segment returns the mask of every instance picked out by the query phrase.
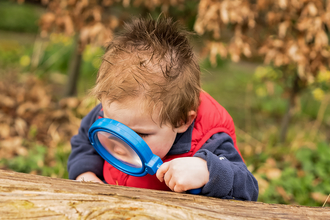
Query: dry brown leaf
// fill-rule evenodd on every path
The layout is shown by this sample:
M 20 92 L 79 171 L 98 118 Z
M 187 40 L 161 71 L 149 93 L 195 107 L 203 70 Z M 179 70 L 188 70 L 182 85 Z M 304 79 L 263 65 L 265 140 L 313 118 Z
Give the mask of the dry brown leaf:
M 310 194 L 312 195 L 311 196 L 316 202 L 323 203 L 325 202 L 328 196 L 322 193 L 318 192 L 314 192 Z M 328 199 L 327 203 L 329 203 L 330 205 L 330 200 Z
M 243 43 L 242 48 L 243 54 L 247 57 L 251 57 L 252 54 L 251 49 L 249 44 L 245 43 Z
M 271 180 L 273 180 L 277 179 L 281 177 L 282 171 L 280 169 L 276 168 L 269 168 L 268 170 L 267 168 L 266 174 L 267 178 Z
M 8 124 L 2 123 L 0 125 L 0 138 L 5 139 L 9 137 L 10 133 L 10 126 Z
M 288 0 L 278 0 L 279 7 L 282 9 L 286 9 L 288 5 Z
M 21 146 L 23 141 L 22 137 L 16 136 L 15 137 L 11 137 L 5 140 L 2 140 L 0 144 L 0 147 L 3 148 L 12 149 L 12 150 L 16 148 Z
M 57 109 L 53 111 L 48 115 L 52 118 L 50 119 L 58 120 L 67 118 L 67 116 L 66 111 L 59 109 Z
M 270 157 L 269 159 L 268 157 L 265 163 L 265 166 L 270 167 L 276 167 L 277 165 L 277 163 L 275 159 Z
M 13 108 L 15 105 L 15 100 L 12 98 L 5 95 L 0 94 L 0 106 L 2 105 L 9 108 Z
M 243 151 L 245 156 L 248 157 L 252 156 L 253 152 L 253 150 L 252 146 L 247 144 L 246 146 L 245 144 L 243 148 L 242 146 L 242 151 Z
M 271 96 L 274 95 L 275 89 L 275 83 L 270 81 L 268 81 L 264 84 L 266 84 L 267 93 Z
M 69 35 L 73 35 L 75 33 L 74 26 L 72 19 L 70 16 L 67 15 L 63 17 L 63 23 L 65 31 L 66 34 Z
M 279 30 L 278 34 L 280 38 L 284 38 L 286 36 L 287 30 L 290 26 L 290 22 L 289 21 L 285 21 L 279 24 Z
M 14 101 L 23 99 L 18 97 L 24 97 L 24 102 L 16 104 L 11 108 L 0 105 L 0 157 L 9 159 L 16 155 L 26 155 L 32 143 L 38 142 L 50 148 L 55 147 L 60 143 L 66 145 L 70 145 L 69 141 L 72 136 L 77 133 L 80 123 L 82 114 L 78 118 L 76 114 L 76 108 L 83 108 L 88 112 L 96 103 L 94 100 L 94 105 L 90 102 L 86 102 L 81 105 L 81 101 L 74 98 L 61 101 L 62 105 L 56 103 L 50 95 L 49 88 L 36 78 L 31 76 L 26 75 L 19 80 L 15 80 L 7 81 L 5 78 L 0 84 L 0 94 L 4 94 Z M 49 154 L 48 162 L 54 161 L 55 154 Z M 10 85 L 9 89 L 1 84 Z
M 61 99 L 59 102 L 60 107 L 63 108 L 71 108 L 69 109 L 77 108 L 80 103 L 79 99 L 75 97 L 69 97 L 67 98 Z
M 318 51 L 322 50 L 322 49 L 328 45 L 328 39 L 327 34 L 323 31 L 318 31 L 315 36 L 315 46 Z
M 27 125 L 26 121 L 21 118 L 16 118 L 14 124 L 15 129 L 18 135 L 20 136 L 24 136 L 26 133 L 27 129 Z
M 27 151 L 26 147 L 20 146 L 16 148 L 15 151 L 16 154 L 22 156 L 27 156 L 28 154 L 28 149 Z
M 116 29 L 119 25 L 119 21 L 117 17 L 113 16 L 109 16 L 109 23 L 108 27 L 112 30 Z
M 269 2 L 267 1 L 269 0 L 257 0 L 257 9 L 259 10 L 263 10 L 267 7 Z
M 279 186 L 277 186 L 276 189 L 277 192 L 281 195 L 285 202 L 290 203 L 291 199 L 292 201 L 292 196 L 288 195 L 284 188 Z
M 297 176 L 300 178 L 304 177 L 305 175 L 305 171 L 301 170 L 298 170 L 297 172 Z
M 102 3 L 103 6 L 109 6 L 113 4 L 114 0 L 103 0 Z
M 29 174 L 33 175 L 37 175 L 38 174 L 36 170 L 32 170 Z
M 38 111 L 39 109 L 37 105 L 29 101 L 28 101 L 24 103 L 20 105 L 19 105 L 16 111 L 16 114 L 21 117 L 24 118 L 24 116 L 27 112 L 31 112 L 34 113 Z
M 254 177 L 257 179 L 259 188 L 259 193 L 261 194 L 265 193 L 265 192 L 269 186 L 269 182 L 261 177 L 259 174 L 254 174 Z
M 55 14 L 51 12 L 46 12 L 48 13 L 43 14 L 40 19 L 39 24 L 40 27 L 42 31 L 43 35 L 47 35 L 48 32 L 50 32 L 54 24 L 56 18 Z
M 316 16 L 318 13 L 318 11 L 314 3 L 313 2 L 309 2 L 307 6 L 308 10 L 310 16 Z
M 94 21 L 99 22 L 101 22 L 102 18 L 102 8 L 98 6 L 95 6 L 93 9 L 93 10 L 92 14 L 93 12 Z

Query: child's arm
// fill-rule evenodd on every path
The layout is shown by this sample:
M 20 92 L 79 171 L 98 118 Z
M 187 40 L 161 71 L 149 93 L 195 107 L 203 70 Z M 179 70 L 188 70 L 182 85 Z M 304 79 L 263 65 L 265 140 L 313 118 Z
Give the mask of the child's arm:
M 160 181 L 164 181 L 171 190 L 178 192 L 186 191 L 190 189 L 202 188 L 201 194 L 203 195 L 227 199 L 251 200 L 256 201 L 258 197 L 258 184 L 256 180 L 248 170 L 242 159 L 234 147 L 231 137 L 225 133 L 218 133 L 213 135 L 193 157 L 188 157 L 178 158 L 165 163 L 161 166 L 157 172 L 157 177 Z
M 98 119 L 99 113 L 102 107 L 101 105 L 98 105 L 87 115 L 83 118 L 80 126 L 78 134 L 72 137 L 71 142 L 72 150 L 68 160 L 68 166 L 69 178 L 74 180 L 79 178 L 77 177 L 83 174 L 84 181 L 92 181 L 96 178 L 103 179 L 103 169 L 104 161 L 102 157 L 97 153 L 91 144 L 88 137 L 88 130 L 93 123 Z M 95 177 L 92 178 L 91 173 L 95 174 Z M 85 175 L 86 172 L 90 172 L 90 173 Z
M 210 138 L 194 156 L 201 158 L 207 161 L 207 165 L 210 175 L 210 181 L 203 187 L 202 192 L 203 195 L 221 198 L 256 201 L 258 197 L 258 185 L 257 181 L 251 173 L 250 173 L 242 159 L 234 147 L 231 137 L 225 133 L 217 133 Z

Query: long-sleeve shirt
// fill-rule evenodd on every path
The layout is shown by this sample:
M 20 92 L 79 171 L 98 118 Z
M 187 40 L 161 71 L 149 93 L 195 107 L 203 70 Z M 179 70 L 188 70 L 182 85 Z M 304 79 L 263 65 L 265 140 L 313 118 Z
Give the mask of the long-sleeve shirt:
M 234 147 L 233 140 L 228 134 L 222 132 L 214 134 L 196 153 L 194 157 L 199 157 L 207 161 L 207 165 L 209 172 L 209 182 L 202 187 L 201 195 L 229 199 L 247 200 L 256 201 L 258 197 L 258 183 L 254 177 L 247 168 L 241 157 Z M 72 150 L 68 162 L 69 179 L 74 179 L 81 174 L 89 171 L 94 173 L 101 179 L 103 179 L 103 170 L 104 160 L 96 151 L 91 144 L 88 138 L 88 131 L 91 126 L 98 118 L 103 117 L 103 113 L 101 104 L 99 104 L 86 116 L 83 118 L 78 134 L 72 137 L 71 142 Z M 173 155 L 182 154 L 189 151 L 191 147 L 192 134 L 194 123 L 192 123 L 186 132 L 177 134 L 176 138 L 173 145 L 167 155 Z

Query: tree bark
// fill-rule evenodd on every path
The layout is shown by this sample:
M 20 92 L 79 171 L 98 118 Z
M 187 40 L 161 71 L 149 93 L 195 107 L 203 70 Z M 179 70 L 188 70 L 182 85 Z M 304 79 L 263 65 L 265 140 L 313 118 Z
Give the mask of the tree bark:
M 287 133 L 288 128 L 292 117 L 292 112 L 296 104 L 295 102 L 296 98 L 299 93 L 299 87 L 298 80 L 299 82 L 299 77 L 300 76 L 296 75 L 293 81 L 293 85 L 291 90 L 290 92 L 290 96 L 288 100 L 288 104 L 286 112 L 282 120 L 281 125 L 280 131 L 279 140 L 280 143 L 284 143 L 286 139 Z
M 64 96 L 66 97 L 75 96 L 77 93 L 77 86 L 79 78 L 80 73 L 80 69 L 82 58 L 82 53 L 81 49 L 79 45 L 79 33 L 75 36 L 74 43 L 74 50 L 70 61 L 68 73 L 68 81 L 65 90 Z
M 179 193 L 143 189 L 119 186 L 108 185 L 86 182 L 80 182 L 64 179 L 60 179 L 40 176 L 9 171 L 0 170 L 0 219 L 84 219 L 239 219 L 327 219 L 330 215 L 330 208 L 296 206 L 269 204 L 257 202 L 247 202 L 232 200 L 225 200 L 209 197 Z

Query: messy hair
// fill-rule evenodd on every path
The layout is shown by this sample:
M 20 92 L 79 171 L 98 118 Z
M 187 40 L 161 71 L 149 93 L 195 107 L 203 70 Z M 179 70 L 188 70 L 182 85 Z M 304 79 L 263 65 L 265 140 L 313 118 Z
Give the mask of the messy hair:
M 156 20 L 151 19 L 135 18 L 129 23 L 125 24 L 124 31 L 113 39 L 107 47 L 97 77 L 96 84 L 90 92 L 90 94 L 100 99 L 105 97 L 111 101 L 121 101 L 128 98 L 137 98 L 142 96 L 148 102 L 147 109 L 151 112 L 157 107 L 160 109 L 159 116 L 161 124 L 168 122 L 174 127 L 178 127 L 188 121 L 188 112 L 191 110 L 197 110 L 199 104 L 200 82 L 200 69 L 196 58 L 187 37 L 188 32 L 180 29 L 177 22 L 173 22 L 171 18 L 160 18 Z

